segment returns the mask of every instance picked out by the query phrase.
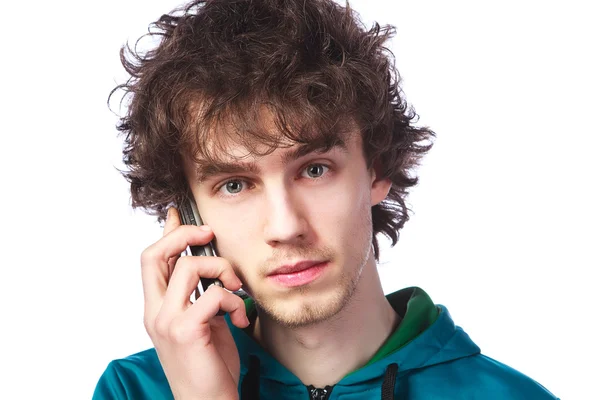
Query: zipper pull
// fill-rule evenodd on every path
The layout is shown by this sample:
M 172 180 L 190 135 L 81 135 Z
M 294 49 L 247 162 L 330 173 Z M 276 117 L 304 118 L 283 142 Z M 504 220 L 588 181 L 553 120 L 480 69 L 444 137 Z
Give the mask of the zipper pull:
M 316 388 L 312 385 L 308 386 L 307 387 L 307 388 L 309 392 L 310 400 L 327 400 L 329 397 L 333 388 L 333 386 L 327 386 L 324 388 Z

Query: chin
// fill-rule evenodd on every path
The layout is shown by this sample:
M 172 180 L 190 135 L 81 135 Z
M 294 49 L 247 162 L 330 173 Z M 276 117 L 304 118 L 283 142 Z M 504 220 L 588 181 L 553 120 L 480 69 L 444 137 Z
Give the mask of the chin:
M 291 328 L 296 328 L 310 326 L 330 319 L 337 315 L 346 306 L 355 290 L 357 279 L 349 279 L 346 277 L 339 280 L 339 284 L 326 290 L 319 290 L 317 286 L 313 287 L 309 285 L 297 289 L 292 293 L 276 296 L 265 296 L 267 299 L 255 298 L 256 304 L 260 311 L 262 313 L 280 325 Z

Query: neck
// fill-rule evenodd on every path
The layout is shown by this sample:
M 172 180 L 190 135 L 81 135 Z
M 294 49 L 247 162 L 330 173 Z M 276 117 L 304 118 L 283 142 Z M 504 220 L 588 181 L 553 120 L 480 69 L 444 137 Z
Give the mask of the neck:
M 300 379 L 304 384 L 322 388 L 336 383 L 349 373 L 365 365 L 383 344 L 400 322 L 400 317 L 393 309 L 385 297 L 377 271 L 375 262 L 372 255 L 363 270 L 361 277 L 352 297 L 341 311 L 329 320 L 299 328 L 291 328 L 280 325 L 259 312 L 254 328 L 254 338 L 273 356 Z

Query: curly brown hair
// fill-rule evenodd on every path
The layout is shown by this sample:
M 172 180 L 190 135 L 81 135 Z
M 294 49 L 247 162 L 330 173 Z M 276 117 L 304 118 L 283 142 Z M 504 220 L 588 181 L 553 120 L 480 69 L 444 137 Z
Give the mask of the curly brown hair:
M 162 221 L 170 204 L 178 204 L 189 192 L 182 164 L 184 156 L 192 156 L 198 162 L 210 163 L 222 154 L 225 139 L 235 137 L 255 155 L 266 154 L 285 143 L 307 144 L 317 139 L 332 147 L 356 125 L 362 135 L 364 155 L 369 168 L 376 166 L 379 178 L 390 178 L 392 185 L 388 197 L 381 203 L 372 207 L 373 239 L 376 260 L 380 256 L 376 233 L 387 235 L 395 246 L 401 229 L 409 217 L 406 202 L 407 190 L 419 181 L 411 172 L 431 146 L 435 134 L 428 128 L 415 126 L 418 116 L 405 100 L 392 52 L 383 45 L 396 33 L 393 26 L 376 24 L 368 31 L 347 2 L 345 8 L 331 0 L 198 0 L 164 15 L 150 26 L 149 35 L 160 39 L 158 45 L 149 51 L 140 51 L 125 44 L 121 50 L 121 62 L 131 77 L 110 93 L 123 90 L 128 109 L 116 128 L 125 135 L 124 160 L 127 170 L 122 172 L 131 185 L 132 207 L 141 207 Z M 270 113 L 278 133 L 269 132 L 261 115 L 265 107 Z

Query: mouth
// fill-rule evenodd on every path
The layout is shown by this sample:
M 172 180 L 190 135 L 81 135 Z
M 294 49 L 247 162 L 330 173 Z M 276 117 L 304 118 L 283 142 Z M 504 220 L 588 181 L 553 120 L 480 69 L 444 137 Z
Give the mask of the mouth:
M 303 261 L 292 265 L 285 265 L 280 267 L 268 275 L 268 279 L 279 285 L 287 287 L 295 287 L 305 285 L 317 279 L 322 273 L 328 263 L 327 261 Z

